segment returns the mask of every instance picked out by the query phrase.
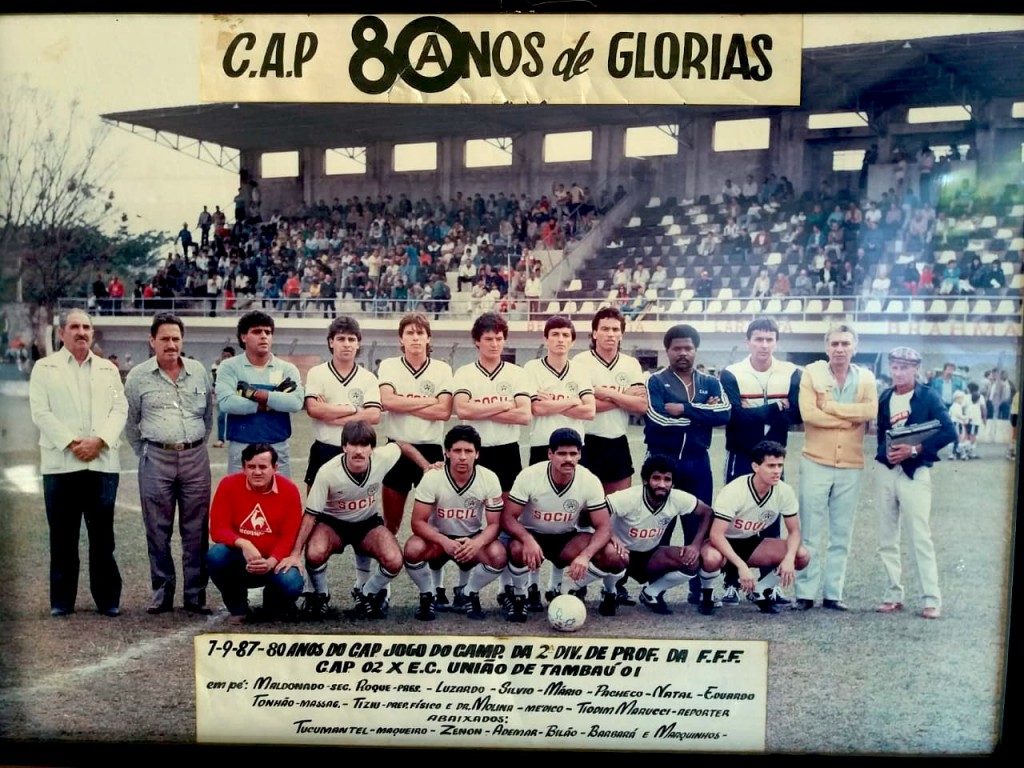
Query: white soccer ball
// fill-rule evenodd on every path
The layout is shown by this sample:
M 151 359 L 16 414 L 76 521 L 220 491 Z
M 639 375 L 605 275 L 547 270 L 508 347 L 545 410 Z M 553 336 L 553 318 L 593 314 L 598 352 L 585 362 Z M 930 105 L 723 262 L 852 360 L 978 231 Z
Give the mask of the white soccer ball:
M 563 594 L 554 598 L 548 606 L 548 621 L 555 630 L 565 632 L 574 632 L 580 629 L 585 623 L 587 613 L 585 603 L 573 595 Z

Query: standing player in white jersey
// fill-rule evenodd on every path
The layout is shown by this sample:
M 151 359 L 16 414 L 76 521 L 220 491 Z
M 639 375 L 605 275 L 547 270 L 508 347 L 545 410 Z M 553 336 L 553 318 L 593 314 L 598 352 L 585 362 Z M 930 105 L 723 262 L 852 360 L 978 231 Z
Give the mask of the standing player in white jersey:
M 691 494 L 673 487 L 675 460 L 662 455 L 652 455 L 645 460 L 641 469 L 642 484 L 608 494 L 612 528 L 612 543 L 620 558 L 619 566 L 638 582 L 646 585 L 639 594 L 640 603 L 657 614 L 672 614 L 666 603 L 663 594 L 670 588 L 684 584 L 699 570 L 701 577 L 713 579 L 715 575 L 700 568 L 700 555 L 712 517 L 712 509 Z M 695 514 L 700 519 L 694 537 L 682 547 L 660 544 L 669 523 L 677 517 Z M 605 582 L 605 593 L 612 599 L 602 600 L 603 615 L 613 615 L 615 611 L 615 582 L 610 576 Z M 704 591 L 699 607 L 702 614 L 710 614 L 713 609 L 711 589 Z
M 508 324 L 500 314 L 491 312 L 480 315 L 474 322 L 471 333 L 478 352 L 478 361 L 457 369 L 454 379 L 458 382 L 453 399 L 453 407 L 458 417 L 476 428 L 481 437 L 479 464 L 497 473 L 505 499 L 522 467 L 519 442 L 521 427 L 529 424 L 532 417 L 529 385 L 522 367 L 502 361 L 502 354 L 508 335 Z M 511 577 L 507 570 L 501 577 L 505 594 L 512 592 Z
M 583 444 L 580 435 L 568 427 L 554 430 L 549 440 L 549 460 L 526 468 L 518 475 L 505 503 L 501 518 L 502 528 L 513 537 L 509 547 L 509 569 L 513 577 L 514 595 L 506 614 L 507 621 L 522 622 L 527 620 L 526 591 L 529 571 L 538 570 L 546 558 L 557 568 L 568 568 L 568 576 L 580 586 L 590 573 L 601 579 L 619 570 L 619 557 L 610 542 L 611 528 L 607 503 L 599 479 L 585 468 L 578 466 Z M 580 532 L 577 527 L 582 514 L 588 514 L 594 532 Z
M 501 574 L 507 563 L 506 548 L 498 539 L 502 494 L 497 476 L 485 467 L 477 466 L 481 438 L 472 426 L 459 424 L 452 428 L 444 438 L 445 466 L 424 473 L 416 491 L 411 524 L 413 533 L 404 546 L 405 569 L 420 590 L 420 604 L 414 618 L 426 621 L 435 619 L 435 594 L 430 569 L 454 559 L 461 571 L 468 574 L 467 617 L 476 620 L 485 618 L 478 593 Z
M 478 361 L 460 367 L 455 373 L 456 390 L 453 399 L 453 406 L 458 418 L 476 428 L 481 438 L 480 463 L 498 474 L 503 493 L 507 493 L 522 467 L 519 443 L 520 427 L 529 424 L 531 417 L 531 392 L 522 367 L 503 361 L 502 355 L 508 336 L 508 324 L 499 313 L 484 313 L 475 320 L 471 332 L 474 343 L 478 350 Z
M 716 572 L 729 562 L 737 568 L 741 589 L 750 595 L 761 612 L 773 614 L 778 612 L 771 593 L 776 585 L 787 587 L 793 583 L 795 572 L 805 569 L 810 560 L 810 554 L 801 542 L 798 501 L 795 491 L 782 480 L 786 448 L 775 441 L 762 441 L 751 449 L 752 474 L 738 477 L 721 490 L 715 500 L 710 536 L 701 553 L 703 568 L 711 577 L 702 576 L 703 595 L 708 595 Z M 787 539 L 765 537 L 765 532 L 781 516 L 787 530 Z M 760 577 L 755 577 L 753 568 L 759 569 Z
M 634 471 L 627 434 L 630 415 L 643 416 L 648 406 L 646 385 L 643 372 L 637 359 L 620 351 L 621 342 L 625 329 L 625 319 L 619 308 L 607 307 L 599 310 L 591 320 L 591 349 L 574 356 L 573 362 L 589 374 L 595 398 L 595 418 L 587 425 L 587 438 L 581 463 L 598 477 L 606 494 L 630 487 Z M 619 604 L 628 605 L 636 604 L 629 597 L 624 581 L 618 588 Z
M 341 453 L 341 436 L 343 425 L 356 421 L 364 421 L 373 426 L 380 421 L 381 401 L 377 378 L 367 369 L 356 362 L 361 342 L 361 331 L 357 320 L 347 316 L 339 316 L 332 321 L 327 332 L 327 344 L 332 356 L 330 360 L 310 368 L 307 374 L 305 390 L 305 409 L 313 421 L 315 441 L 311 446 L 305 480 L 308 493 L 320 467 L 327 461 Z
M 442 444 L 444 426 L 452 414 L 452 372 L 448 363 L 431 358 L 431 330 L 428 318 L 423 313 L 409 313 L 402 317 L 398 327 L 401 355 L 383 360 L 378 369 L 381 399 L 385 410 L 384 431 L 389 440 L 411 442 L 430 463 L 438 463 L 444 460 Z M 382 492 L 384 521 L 390 531 L 397 535 L 401 524 L 407 497 L 412 487 L 420 482 L 423 472 L 404 455 L 384 479 Z M 435 584 L 438 607 L 447 606 L 448 602 L 441 584 Z M 441 570 L 433 573 L 439 578 Z
M 532 390 L 531 405 L 533 419 L 530 440 L 529 465 L 548 461 L 548 441 L 553 431 L 563 427 L 573 428 L 583 437 L 596 412 L 595 401 L 589 377 L 580 364 L 569 360 L 569 353 L 576 337 L 575 327 L 568 317 L 554 316 L 545 321 L 544 332 L 547 353 L 544 357 L 528 361 L 523 367 Z M 527 609 L 532 612 L 543 611 L 538 584 L 539 570 L 530 572 L 531 583 L 527 593 Z M 561 591 L 562 569 L 552 568 L 549 585 L 546 595 L 549 602 Z
M 317 474 L 307 498 L 305 511 L 292 552 L 278 567 L 282 570 L 304 564 L 314 591 L 305 602 L 304 610 L 311 618 L 322 618 L 330 615 L 326 567 L 330 556 L 351 545 L 356 553 L 377 561 L 379 567 L 365 582 L 355 597 L 356 606 L 345 614 L 351 618 L 383 619 L 386 611 L 386 588 L 402 567 L 402 551 L 394 535 L 383 524 L 380 506 L 380 483 L 402 454 L 412 457 L 423 470 L 430 466 L 409 443 L 389 443 L 377 449 L 375 432 L 367 422 L 357 421 L 344 425 L 340 438 L 342 453 L 326 462 Z
M 340 316 L 332 321 L 327 332 L 327 341 L 331 356 L 330 360 L 311 368 L 307 374 L 304 408 L 313 421 L 315 439 L 310 449 L 305 479 L 307 495 L 319 469 L 323 464 L 341 453 L 341 432 L 345 424 L 360 420 L 374 426 L 379 423 L 381 415 L 380 393 L 377 378 L 367 369 L 356 362 L 361 343 L 361 331 L 357 320 L 347 316 Z M 365 584 L 371 564 L 369 558 L 357 553 L 356 582 L 353 595 Z M 308 592 L 304 597 L 304 603 L 311 607 L 320 603 Z

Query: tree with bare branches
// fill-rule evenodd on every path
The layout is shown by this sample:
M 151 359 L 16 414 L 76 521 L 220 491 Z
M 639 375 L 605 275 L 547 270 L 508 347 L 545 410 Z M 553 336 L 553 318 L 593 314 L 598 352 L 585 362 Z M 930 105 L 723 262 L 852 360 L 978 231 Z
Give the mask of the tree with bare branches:
M 64 110 L 37 89 L 21 86 L 9 92 L 0 113 L 0 290 L 6 300 L 28 304 L 35 338 L 41 350 L 49 351 L 53 315 L 60 297 L 78 295 L 99 271 L 135 271 L 152 267 L 159 238 L 153 233 L 132 236 L 127 229 L 128 214 L 116 207 L 114 193 L 107 187 L 113 167 L 101 160 L 100 152 L 106 133 L 103 126 L 91 131 L 86 128 L 76 102 Z

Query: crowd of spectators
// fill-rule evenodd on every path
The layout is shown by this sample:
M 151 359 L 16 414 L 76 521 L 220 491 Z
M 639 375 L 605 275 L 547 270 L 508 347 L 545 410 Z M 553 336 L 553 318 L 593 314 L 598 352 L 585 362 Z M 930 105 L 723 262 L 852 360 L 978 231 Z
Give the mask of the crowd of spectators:
M 242 184 L 234 201 L 235 221 L 230 224 L 218 205 L 212 213 L 205 205 L 197 218 L 198 242 L 185 221 L 174 240 L 175 248 L 151 277 L 137 279 L 129 297 L 122 286 L 115 300 L 113 285 L 98 275 L 89 300 L 97 312 L 150 311 L 169 306 L 169 300 L 194 299 L 211 313 L 256 305 L 282 312 L 284 316 L 312 312 L 334 317 L 337 297 L 357 300 L 363 311 L 378 313 L 423 310 L 437 315 L 448 310 L 451 294 L 447 273 L 457 272 L 456 291 L 467 291 L 477 307 L 506 308 L 529 298 L 529 284 L 539 278 L 539 262 L 530 256 L 535 250 L 561 250 L 584 236 L 607 210 L 626 194 L 621 185 L 612 197 L 606 190 L 596 202 L 588 189 L 577 184 L 554 184 L 550 195 L 458 194 L 446 202 L 441 198 L 412 200 L 407 195 L 321 200 L 285 215 L 278 211 L 264 217 L 257 183 Z
M 717 283 L 706 267 L 717 264 L 750 268 L 732 292 L 754 298 L 823 296 L 864 297 L 912 296 L 1005 295 L 1008 281 L 1000 257 L 983 261 L 979 252 L 965 247 L 975 233 L 986 240 L 992 237 L 992 228 L 982 224 L 993 210 L 1003 210 L 1024 200 L 1020 187 L 1008 184 L 999 200 L 979 200 L 975 187 L 966 179 L 946 191 L 936 205 L 922 199 L 909 184 L 900 181 L 873 200 L 861 200 L 855 190 L 834 191 L 831 178 L 797 196 L 789 180 L 770 174 L 759 184 L 750 175 L 741 186 L 728 179 L 721 190 L 721 201 L 705 205 L 722 223 L 707 222 L 697 236 L 695 278 L 690 286 L 695 298 L 712 298 Z M 653 284 L 647 276 L 662 266 L 659 257 L 639 257 L 631 272 L 626 258 L 611 272 L 612 297 L 624 308 L 638 295 L 646 295 L 649 301 L 660 298 L 649 289 L 663 290 L 664 283 Z M 930 200 L 938 186 L 931 178 L 945 173 L 933 159 L 932 171 L 924 174 L 923 184 Z M 780 254 L 772 263 L 767 259 L 771 253 Z

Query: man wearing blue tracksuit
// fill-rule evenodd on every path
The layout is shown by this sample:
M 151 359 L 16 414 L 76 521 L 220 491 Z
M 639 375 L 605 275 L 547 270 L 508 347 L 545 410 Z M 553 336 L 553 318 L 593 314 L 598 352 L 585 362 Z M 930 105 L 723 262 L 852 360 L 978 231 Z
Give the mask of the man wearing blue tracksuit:
M 696 352 L 700 342 L 699 332 L 690 325 L 678 324 L 669 329 L 663 338 L 669 365 L 651 375 L 647 383 L 649 406 L 644 418 L 644 432 L 648 455 L 662 454 L 672 458 L 675 463 L 673 478 L 675 487 L 690 493 L 709 506 L 713 496 L 711 463 L 708 453 L 714 427 L 726 425 L 730 420 L 731 405 L 718 380 L 695 369 Z M 683 518 L 684 537 L 689 542 L 699 521 L 689 521 Z M 674 525 L 669 524 L 661 543 L 667 546 L 670 542 Z M 695 585 L 691 580 L 691 597 L 700 598 L 700 584 L 698 578 Z

